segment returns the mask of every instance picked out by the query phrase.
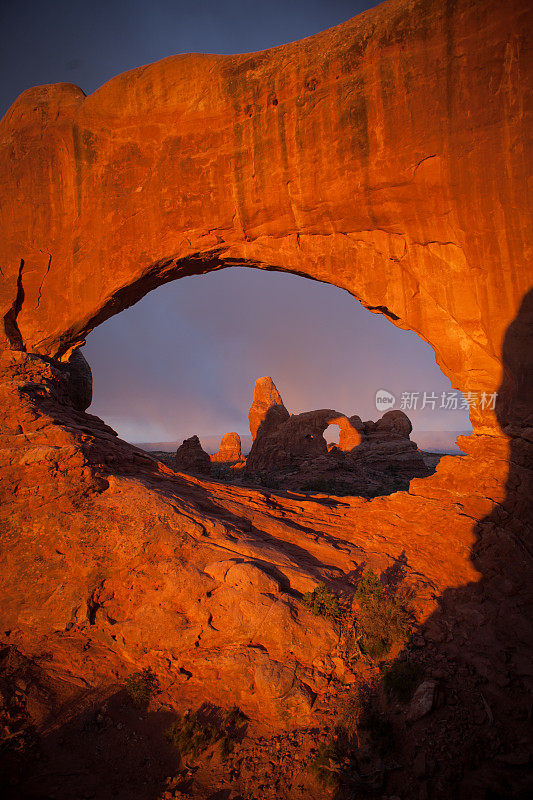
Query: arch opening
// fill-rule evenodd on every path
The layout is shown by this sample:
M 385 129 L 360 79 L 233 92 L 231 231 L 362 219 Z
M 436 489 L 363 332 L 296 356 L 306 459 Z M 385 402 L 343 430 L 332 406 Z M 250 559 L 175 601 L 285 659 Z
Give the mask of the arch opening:
M 323 435 L 327 446 L 329 451 L 333 447 L 338 447 L 340 440 L 340 427 L 336 424 L 330 423 L 326 429 Z
M 359 444 L 359 435 L 347 418 L 369 421 L 366 439 L 377 434 L 369 431 L 391 407 L 380 407 L 378 394 L 386 387 L 398 412 L 407 395 L 419 395 L 404 412 L 413 422 L 412 442 L 418 442 L 431 473 L 444 452 L 461 454 L 455 442 L 458 433 L 470 433 L 466 410 L 460 410 L 461 394 L 457 392 L 457 413 L 422 406 L 423 394 L 441 397 L 454 391 L 435 363 L 431 348 L 412 333 L 399 330 L 381 315 L 368 314 L 349 294 L 333 286 L 289 274 L 239 267 L 174 282 L 155 290 L 130 309 L 110 319 L 91 334 L 84 349 L 94 373 L 94 399 L 90 411 L 108 421 L 124 439 L 156 453 L 172 467 L 176 450 L 184 440 L 197 435 L 202 449 L 213 458 L 212 476 L 239 482 L 266 483 L 281 489 L 287 482 L 271 474 L 275 465 L 246 472 L 243 461 L 253 445 L 247 419 L 255 379 L 262 374 L 271 376 L 293 416 L 305 414 L 310 409 L 332 409 L 323 430 L 313 428 L 302 434 L 311 450 L 347 454 Z M 239 435 L 241 451 L 230 459 L 231 472 L 219 451 L 222 438 L 228 431 Z M 311 487 L 324 482 L 306 477 L 291 483 L 294 488 Z M 336 431 L 335 448 L 328 448 L 329 430 Z M 342 490 L 349 490 L 348 481 L 344 475 Z M 326 484 L 332 492 L 336 489 L 334 480 Z

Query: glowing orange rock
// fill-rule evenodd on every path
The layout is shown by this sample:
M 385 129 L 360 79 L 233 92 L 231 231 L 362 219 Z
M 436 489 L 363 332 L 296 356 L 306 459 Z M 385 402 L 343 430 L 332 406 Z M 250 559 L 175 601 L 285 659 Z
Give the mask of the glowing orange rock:
M 243 460 L 240 437 L 238 433 L 234 432 L 230 432 L 225 434 L 222 438 L 218 452 L 211 456 L 211 461 L 223 463 L 235 463 Z
M 281 397 L 275 385 L 270 377 L 266 377 L 258 378 L 255 383 L 253 401 L 249 411 L 249 422 L 252 439 L 255 439 L 259 428 L 267 421 L 270 428 L 275 426 L 289 418 L 289 414 L 284 405 Z

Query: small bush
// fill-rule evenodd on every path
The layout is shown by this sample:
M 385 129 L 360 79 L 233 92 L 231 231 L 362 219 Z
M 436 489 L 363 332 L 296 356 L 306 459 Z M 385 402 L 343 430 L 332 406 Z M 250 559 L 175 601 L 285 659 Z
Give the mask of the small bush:
M 222 721 L 222 727 L 223 735 L 221 741 L 221 750 L 222 758 L 226 759 L 234 749 L 235 741 L 235 736 L 239 726 L 245 717 L 237 706 L 234 706 L 227 711 Z
M 339 601 L 337 596 L 332 592 L 327 587 L 324 583 L 320 583 L 312 592 L 306 592 L 303 596 L 302 600 L 304 604 L 315 616 L 323 616 L 331 620 L 335 620 L 339 619 L 341 612 Z
M 134 704 L 140 707 L 147 706 L 151 698 L 159 689 L 159 682 L 155 674 L 149 666 L 141 671 L 134 673 L 127 678 L 125 684 L 126 690 Z
M 362 603 L 368 602 L 374 599 L 382 599 L 385 595 L 385 591 L 381 582 L 372 569 L 368 569 L 359 582 L 356 588 L 354 595 L 355 599 Z
M 372 658 L 380 658 L 389 652 L 394 642 L 403 643 L 407 641 L 411 632 L 411 621 L 409 615 L 395 598 L 388 594 L 379 580 L 372 570 L 368 570 L 357 587 L 354 597 L 359 606 L 356 617 L 358 632 L 357 641 L 362 652 Z
M 209 747 L 217 742 L 221 742 L 221 752 L 224 759 L 233 751 L 235 737 L 238 731 L 238 727 L 244 717 L 239 708 L 235 706 L 226 712 L 220 720 L 220 713 L 216 714 L 210 712 L 210 719 L 206 718 L 207 711 L 203 714 L 201 710 L 192 713 L 188 713 L 182 718 L 178 716 L 176 720 L 166 732 L 166 739 L 178 749 L 181 757 L 191 755 L 196 759 Z
M 325 786 L 334 787 L 348 779 L 357 760 L 361 732 L 365 732 L 374 751 L 383 756 L 394 746 L 393 729 L 388 717 L 381 709 L 378 691 L 375 682 L 360 682 L 342 701 L 342 705 L 337 708 L 338 722 L 331 737 L 321 745 L 317 755 L 310 765 L 312 771 Z
M 237 725 L 241 722 L 243 718 L 243 714 L 238 707 L 235 705 L 227 711 L 224 716 L 222 722 L 222 726 L 224 730 L 230 732 L 234 730 Z
M 183 719 L 178 717 L 166 733 L 167 740 L 179 750 L 181 756 L 191 755 L 197 757 L 212 744 L 222 737 L 213 725 L 199 719 L 197 712 L 187 715 Z
M 356 736 L 361 712 L 361 689 L 357 686 L 353 689 L 348 696 L 343 699 L 342 706 L 337 709 L 339 716 L 339 730 L 345 731 L 348 738 L 352 738 Z
M 389 652 L 394 642 L 404 643 L 408 639 L 411 628 L 409 619 L 403 610 L 395 605 L 391 598 L 385 598 L 381 601 L 370 603 L 362 607 L 361 611 L 358 617 L 358 623 L 361 630 L 361 635 L 358 641 L 363 652 L 372 658 L 381 658 Z
M 420 665 L 407 661 L 402 662 L 394 662 L 386 671 L 384 677 L 384 688 L 387 696 L 397 698 L 401 703 L 406 703 L 410 700 L 417 685 L 420 681 L 423 675 L 423 670 Z

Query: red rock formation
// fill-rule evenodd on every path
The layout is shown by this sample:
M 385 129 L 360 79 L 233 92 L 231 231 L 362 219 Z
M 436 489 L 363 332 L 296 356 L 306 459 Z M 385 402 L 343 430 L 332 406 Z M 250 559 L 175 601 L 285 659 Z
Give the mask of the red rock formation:
M 412 425 L 410 420 L 406 414 L 400 410 L 391 410 L 384 413 L 382 417 L 372 427 L 372 432 L 378 431 L 386 434 L 395 435 L 401 438 L 409 438 L 412 429 Z
M 211 461 L 217 463 L 234 464 L 243 461 L 243 457 L 241 447 L 241 442 L 239 434 L 235 432 L 231 432 L 225 434 L 222 438 L 218 453 L 211 456 Z
M 357 414 L 349 418 L 344 415 L 339 415 L 338 417 L 329 421 L 329 425 L 337 425 L 339 428 L 339 441 L 337 447 L 339 451 L 346 452 L 351 451 L 361 443 L 364 429 L 360 418 Z
M 226 56 L 179 55 L 116 77 L 88 97 L 71 83 L 30 88 L 17 99 L 0 124 L 2 207 L 0 312 L 8 317 L 7 340 L 48 356 L 65 354 L 98 324 L 168 279 L 241 263 L 296 272 L 346 288 L 368 308 L 430 341 L 443 370 L 460 390 L 496 391 L 501 378 L 500 349 L 505 329 L 515 316 L 530 281 L 520 254 L 529 235 L 520 199 L 527 196 L 526 144 L 531 128 L 524 79 L 530 65 L 523 39 L 531 11 L 529 0 L 391 1 L 310 39 L 257 54 Z M 472 419 L 478 430 L 494 429 L 494 414 L 475 411 Z M 495 209 L 518 208 L 509 220 Z
M 429 475 L 422 456 L 415 443 L 408 438 L 413 426 L 408 417 L 400 410 L 386 412 L 378 422 L 364 422 L 356 415 L 349 418 L 332 410 L 320 410 L 282 417 L 277 413 L 280 406 L 285 410 L 280 396 L 276 389 L 276 404 L 265 411 L 246 463 L 246 473 L 259 473 L 275 479 L 278 486 L 294 488 L 316 488 L 328 480 L 332 494 L 341 491 L 369 497 L 407 487 L 410 479 Z M 328 446 L 323 433 L 332 423 L 340 428 L 339 446 Z M 255 399 L 250 414 L 254 413 Z
M 253 401 L 249 411 L 249 423 L 252 439 L 255 439 L 258 431 L 261 426 L 267 423 L 269 427 L 275 426 L 289 418 L 289 415 L 283 404 L 282 399 L 276 387 L 271 378 L 267 377 L 258 378 L 255 383 Z
M 439 671 L 450 701 L 405 731 L 402 769 L 388 776 L 387 794 L 420 797 L 414 761 L 421 749 L 441 770 L 423 789 L 431 797 L 482 796 L 502 780 L 501 792 L 523 792 L 527 707 L 523 703 L 530 676 L 529 630 L 531 453 L 531 294 L 527 184 L 531 130 L 531 58 L 525 35 L 533 26 L 530 0 L 392 0 L 312 38 L 260 53 L 232 56 L 180 55 L 118 76 L 89 96 L 70 83 L 36 87 L 21 94 L 0 123 L 0 311 L 3 320 L 0 370 L 2 575 L 0 617 L 2 635 L 30 654 L 52 653 L 47 668 L 71 683 L 89 681 L 103 692 L 137 665 L 156 668 L 167 699 L 186 708 L 202 701 L 237 702 L 253 719 L 288 726 L 312 720 L 311 698 L 335 689 L 335 674 L 329 660 L 336 634 L 328 621 L 311 616 L 294 595 L 323 580 L 348 592 L 354 571 L 368 564 L 384 572 L 407 560 L 407 577 L 420 599 L 420 653 L 429 672 Z M 411 481 L 409 491 L 371 500 L 345 497 L 332 505 L 300 496 L 267 497 L 263 492 L 178 475 L 118 438 L 104 423 L 84 413 L 89 384 L 70 356 L 93 328 L 168 280 L 239 264 L 292 272 L 339 286 L 401 328 L 413 330 L 433 346 L 439 364 L 456 389 L 499 394 L 497 406 L 471 409 L 475 436 L 459 439 L 466 458 L 443 458 L 434 477 Z M 232 558 L 254 566 L 242 574 L 205 567 Z
M 177 448 L 174 461 L 175 465 L 178 470 L 195 474 L 203 474 L 208 475 L 211 470 L 211 457 L 203 450 L 198 436 L 195 435 L 184 440 L 182 444 Z

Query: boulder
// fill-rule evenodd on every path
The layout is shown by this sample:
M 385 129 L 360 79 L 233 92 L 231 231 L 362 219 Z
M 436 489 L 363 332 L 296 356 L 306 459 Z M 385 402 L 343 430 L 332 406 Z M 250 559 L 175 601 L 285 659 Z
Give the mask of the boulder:
M 244 591 L 250 590 L 258 592 L 278 594 L 280 590 L 279 582 L 258 565 L 252 562 L 232 559 L 208 563 L 203 571 L 218 582 L 223 582 L 232 587 Z
M 178 470 L 199 474 L 209 474 L 211 470 L 211 461 L 210 457 L 203 449 L 197 435 L 184 440 L 182 444 L 177 450 L 175 456 L 175 465 Z
M 254 676 L 255 690 L 260 696 L 262 701 L 269 709 L 273 715 L 277 715 L 282 719 L 291 719 L 303 724 L 308 722 L 314 700 L 314 695 L 310 688 L 297 677 L 294 669 L 287 665 L 272 661 L 262 654 L 257 660 Z
M 404 438 L 409 438 L 412 428 L 411 422 L 407 415 L 402 410 L 390 410 L 385 412 L 381 418 L 375 425 L 375 430 L 382 432 L 389 432 L 394 435 L 400 436 Z
M 437 682 L 433 680 L 426 680 L 419 685 L 415 692 L 410 704 L 407 715 L 407 719 L 412 722 L 417 720 L 427 715 L 432 709 L 434 704 Z

